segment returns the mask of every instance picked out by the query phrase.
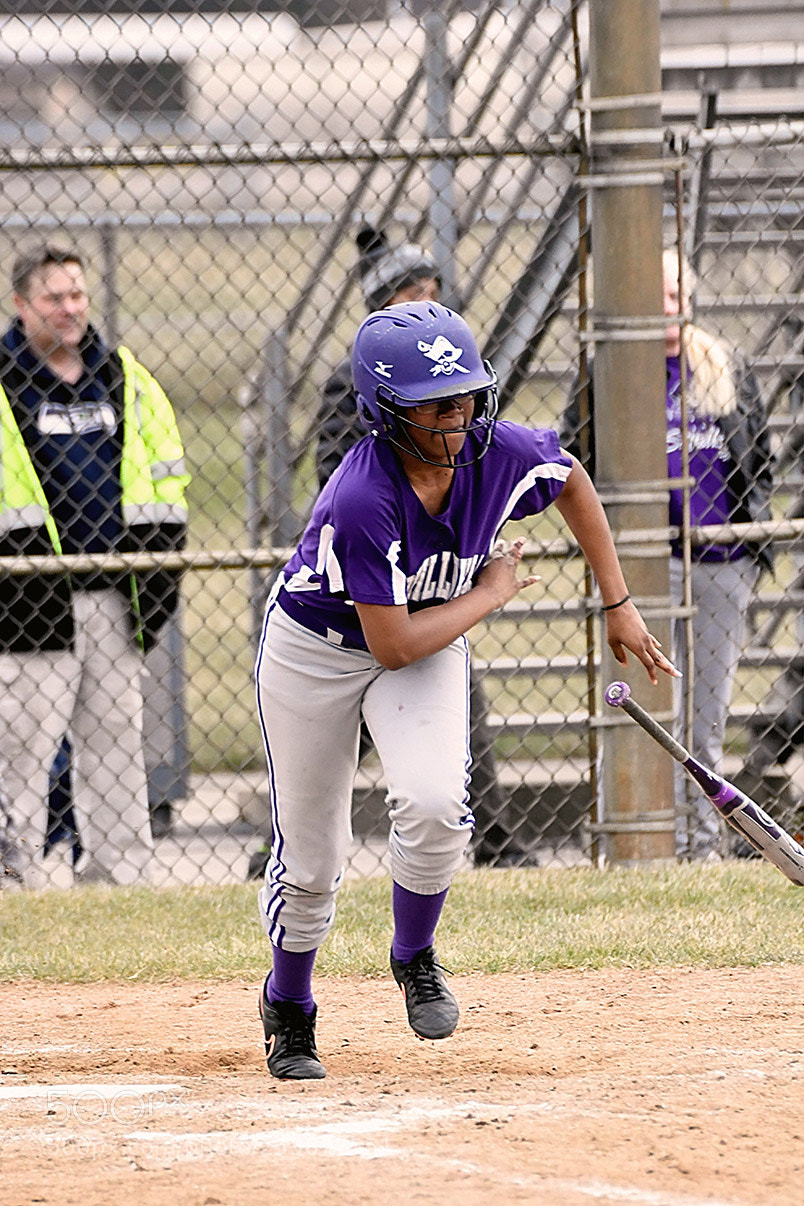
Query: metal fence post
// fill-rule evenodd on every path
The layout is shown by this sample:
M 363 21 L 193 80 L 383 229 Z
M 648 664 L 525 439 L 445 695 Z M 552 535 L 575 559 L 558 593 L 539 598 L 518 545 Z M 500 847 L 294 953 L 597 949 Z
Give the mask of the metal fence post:
M 112 221 L 104 220 L 98 226 L 103 294 L 104 329 L 109 346 L 116 347 L 120 341 L 119 311 L 120 297 L 118 283 L 118 257 L 116 227 Z
M 148 785 L 149 804 L 152 812 L 152 826 L 157 830 L 170 828 L 170 819 L 157 811 L 188 795 L 189 758 L 185 699 L 186 677 L 183 661 L 184 641 L 180 612 L 166 621 L 156 643 L 146 656 L 143 680 L 143 739 Z
M 245 388 L 241 395 L 244 460 L 244 488 L 246 508 L 246 536 L 252 548 L 264 543 L 282 547 L 291 546 L 299 535 L 299 518 L 293 501 L 294 461 L 290 419 L 291 396 L 289 382 L 289 340 L 287 327 L 283 325 L 269 333 L 265 343 L 258 374 L 252 385 Z M 268 584 L 273 575 L 266 576 L 260 569 L 251 568 L 249 586 L 252 634 L 255 644 L 260 636 Z
M 293 464 L 288 380 L 289 350 L 287 333 L 283 325 L 273 333 L 266 343 L 262 392 L 266 438 L 265 527 L 271 543 L 287 547 L 299 537 L 299 522 L 293 499 Z
M 430 218 L 432 233 L 432 252 L 440 271 L 442 283 L 442 298 L 446 305 L 455 305 L 455 250 L 457 242 L 457 218 L 454 201 L 454 181 L 455 165 L 452 159 L 435 159 L 430 174 L 431 187 Z M 452 103 L 452 78 L 453 70 L 447 51 L 448 15 L 435 5 L 425 15 L 423 21 L 426 36 L 425 71 L 427 83 L 427 105 L 428 133 L 431 138 L 448 138 L 450 134 L 450 115 Z

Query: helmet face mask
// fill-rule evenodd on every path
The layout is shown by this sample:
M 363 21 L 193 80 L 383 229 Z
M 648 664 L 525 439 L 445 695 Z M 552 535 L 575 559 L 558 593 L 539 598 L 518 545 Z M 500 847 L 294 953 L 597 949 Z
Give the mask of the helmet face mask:
M 482 360 L 469 327 L 459 315 L 433 300 L 400 304 L 369 315 L 358 331 L 352 351 L 352 371 L 359 415 L 369 433 L 426 462 L 443 465 L 444 458 L 430 459 L 410 437 L 410 427 L 442 438 L 447 461 L 452 466 L 472 464 L 485 454 L 492 438 L 497 412 L 497 379 L 490 365 Z M 461 428 L 441 429 L 418 423 L 409 408 L 472 396 L 475 404 L 470 422 Z M 458 463 L 449 452 L 445 436 L 476 431 L 481 434 L 480 447 Z

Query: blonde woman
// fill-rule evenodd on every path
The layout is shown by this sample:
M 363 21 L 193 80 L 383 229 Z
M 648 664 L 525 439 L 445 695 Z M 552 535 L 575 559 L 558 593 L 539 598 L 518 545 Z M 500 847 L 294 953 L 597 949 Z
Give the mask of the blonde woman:
M 687 432 L 691 477 L 690 516 L 692 526 L 768 519 L 772 477 L 772 463 L 764 409 L 757 381 L 726 342 L 690 322 L 683 327 L 672 323 L 666 329 L 666 397 L 668 477 L 681 477 L 681 346 L 684 338 L 687 394 Z M 694 667 L 692 747 L 695 755 L 707 764 L 719 770 L 732 687 L 741 651 L 745 616 L 760 571 L 773 565 L 769 544 L 710 545 L 693 548 L 692 579 Z M 682 771 L 676 781 L 677 854 L 694 859 L 717 858 L 721 852 L 718 818 L 708 801 L 690 785 L 691 797 Z M 679 314 L 679 259 L 672 248 L 663 254 L 664 314 L 669 318 Z M 560 427 L 561 446 L 579 456 L 581 443 L 578 392 L 574 387 Z M 670 572 L 672 600 L 679 606 L 683 600 L 682 551 L 679 542 L 673 542 Z M 593 375 L 590 365 L 588 470 L 594 478 Z M 669 523 L 680 526 L 682 514 L 682 490 L 671 490 Z M 686 314 L 696 281 L 686 267 L 681 278 Z M 674 660 L 682 672 L 686 671 L 684 641 L 677 625 Z

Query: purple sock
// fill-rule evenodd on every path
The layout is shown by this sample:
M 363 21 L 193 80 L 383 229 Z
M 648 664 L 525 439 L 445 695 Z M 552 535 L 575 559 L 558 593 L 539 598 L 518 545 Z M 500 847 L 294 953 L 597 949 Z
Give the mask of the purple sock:
M 424 895 L 412 892 L 393 882 L 393 895 L 394 935 L 391 950 L 392 957 L 403 963 L 408 963 L 421 951 L 433 944 L 435 931 L 447 894 L 447 889 L 435 895 Z
M 299 953 L 286 951 L 273 945 L 273 965 L 265 984 L 265 994 L 270 1005 L 279 1002 L 291 1002 L 299 1005 L 306 1014 L 310 1015 L 315 1007 L 311 984 L 312 972 L 317 950 Z

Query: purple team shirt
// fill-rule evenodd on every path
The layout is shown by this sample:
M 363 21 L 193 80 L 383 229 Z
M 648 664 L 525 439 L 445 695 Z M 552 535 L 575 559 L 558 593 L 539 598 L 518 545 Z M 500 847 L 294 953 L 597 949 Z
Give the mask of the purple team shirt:
M 296 552 L 286 566 L 276 600 L 288 614 L 309 629 L 349 648 L 367 648 L 354 604 L 405 605 L 412 611 L 447 601 L 470 590 L 506 521 L 541 513 L 558 497 L 570 473 L 572 461 L 560 449 L 556 432 L 550 429 L 531 429 L 500 420 L 484 458 L 455 470 L 445 510 L 435 517 L 428 513 L 415 493 L 390 444 L 367 436 L 351 450 L 322 490 Z M 471 456 L 478 437 L 470 432 L 458 460 Z
M 722 430 L 713 417 L 698 414 L 690 407 L 687 421 L 690 475 L 696 484 L 690 493 L 690 521 L 692 527 L 729 522 L 736 504 L 728 485 L 728 480 L 732 467 Z M 681 477 L 681 433 L 680 366 L 678 357 L 667 357 L 667 434 L 668 476 Z M 745 546 L 710 545 L 694 551 L 695 560 L 724 561 L 745 556 Z M 678 489 L 670 491 L 670 525 L 680 526 L 682 517 L 682 491 Z M 675 556 L 681 556 L 680 542 L 674 542 L 673 551 Z

